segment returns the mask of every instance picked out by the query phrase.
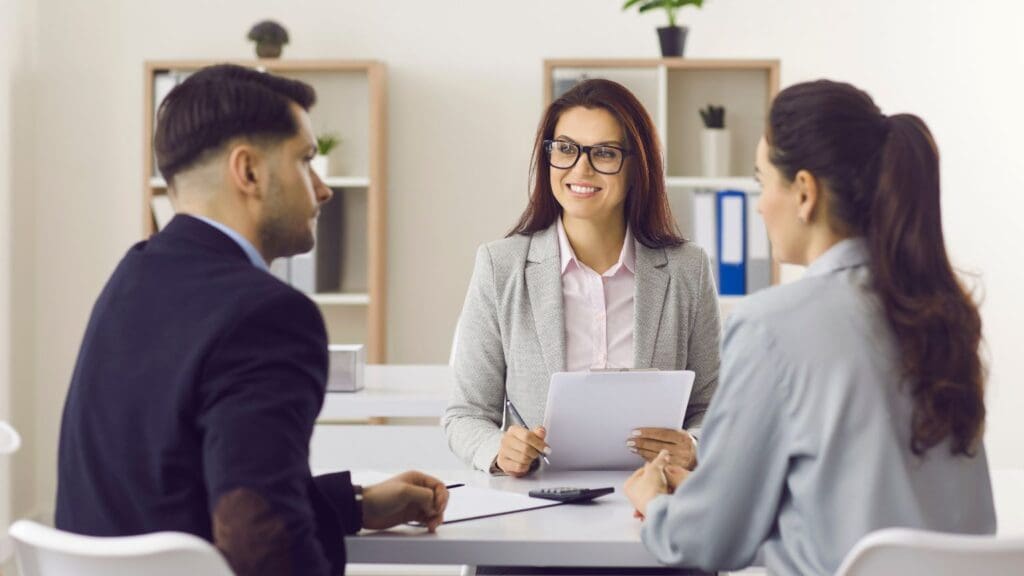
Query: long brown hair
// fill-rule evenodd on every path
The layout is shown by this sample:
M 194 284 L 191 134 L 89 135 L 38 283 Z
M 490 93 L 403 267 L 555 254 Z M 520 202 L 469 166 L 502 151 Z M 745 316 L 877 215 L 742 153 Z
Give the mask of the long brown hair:
M 528 235 L 546 229 L 556 222 L 562 210 L 555 198 L 550 183 L 550 168 L 543 149 L 544 140 L 553 138 L 556 125 L 563 112 L 572 108 L 604 109 L 615 117 L 625 133 L 625 144 L 633 166 L 628 171 L 624 213 L 633 235 L 643 245 L 654 249 L 681 245 L 684 241 L 672 216 L 666 194 L 661 150 L 653 123 L 642 105 L 630 91 L 618 83 L 604 79 L 591 79 L 578 84 L 552 103 L 544 113 L 536 134 L 530 172 L 533 183 L 528 205 L 515 226 L 506 236 L 518 234 Z
M 929 129 L 919 117 L 909 114 L 883 115 L 868 94 L 848 84 L 823 80 L 795 85 L 780 92 L 772 106 L 766 138 L 772 163 L 791 181 L 800 170 L 806 170 L 825 184 L 834 227 L 866 238 L 874 287 L 897 341 L 904 371 L 914 402 L 911 448 L 918 456 L 949 437 L 952 454 L 971 455 L 982 434 L 985 416 L 983 364 L 980 357 L 981 319 L 975 303 L 954 272 L 947 255 L 941 224 L 938 150 Z

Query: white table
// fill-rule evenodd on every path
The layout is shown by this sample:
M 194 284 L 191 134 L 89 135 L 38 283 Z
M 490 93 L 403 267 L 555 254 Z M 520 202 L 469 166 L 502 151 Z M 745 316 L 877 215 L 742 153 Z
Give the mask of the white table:
M 448 483 L 459 482 L 525 492 L 535 487 L 564 485 L 615 486 L 617 493 L 597 500 L 593 506 L 568 508 L 564 506 L 442 526 L 436 535 L 409 528 L 377 533 L 365 533 L 346 539 L 350 563 L 377 564 L 559 566 L 647 567 L 659 565 L 645 550 L 639 538 L 640 522 L 632 518 L 630 506 L 620 491 L 627 472 L 545 473 L 523 479 L 495 477 L 465 469 L 448 451 L 442 429 L 435 426 L 318 426 L 313 436 L 311 465 L 317 473 L 343 469 L 399 472 L 409 468 L 425 469 Z M 340 403 L 363 402 L 362 409 L 344 411 L 347 417 L 368 418 L 367 405 L 374 412 L 392 415 L 420 401 L 418 414 L 433 401 L 439 415 L 445 403 L 415 387 L 429 370 L 434 372 L 434 394 L 445 373 L 450 374 L 447 367 L 390 366 L 380 374 L 396 378 L 379 384 L 381 393 L 364 396 L 357 394 L 334 394 Z M 1000 537 L 1024 536 L 1024 470 L 991 470 Z M 400 391 L 412 386 L 414 391 L 406 395 Z
M 365 388 L 357 392 L 328 392 L 318 419 L 318 425 L 342 421 L 360 421 L 393 418 L 440 418 L 446 407 L 454 379 L 451 367 L 447 365 L 366 365 L 365 370 Z
M 540 472 L 527 478 L 493 477 L 485 473 L 462 470 L 438 471 L 428 471 L 447 483 L 463 482 L 473 485 L 524 493 L 534 488 L 570 485 L 586 487 L 615 486 L 616 492 L 588 504 L 566 505 L 444 525 L 434 534 L 415 528 L 405 526 L 386 531 L 366 532 L 346 538 L 347 558 L 351 563 L 452 564 L 508 566 L 585 567 L 662 567 L 644 547 L 640 539 L 641 522 L 632 516 L 632 507 L 622 492 L 622 486 L 630 472 Z M 359 471 L 352 478 L 359 482 Z
M 568 485 L 588 487 L 615 486 L 616 493 L 602 497 L 590 505 L 560 506 L 441 526 L 434 535 L 422 529 L 403 527 L 381 532 L 363 532 L 346 540 L 348 562 L 369 564 L 476 565 L 575 567 L 655 567 L 660 566 L 643 546 L 639 536 L 641 523 L 632 517 L 632 508 L 621 491 L 628 472 L 540 472 L 528 478 L 496 477 L 464 470 L 432 470 L 428 472 L 448 483 L 463 482 L 468 484 L 525 493 L 534 488 Z M 1020 537 L 1024 531 L 1024 470 L 992 470 L 992 478 L 999 525 L 998 537 Z M 359 472 L 354 472 L 354 481 L 359 482 Z

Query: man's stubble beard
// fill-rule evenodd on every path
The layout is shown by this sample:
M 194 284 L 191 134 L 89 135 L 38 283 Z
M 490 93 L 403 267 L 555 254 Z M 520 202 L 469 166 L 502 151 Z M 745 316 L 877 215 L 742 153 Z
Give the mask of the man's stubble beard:
M 286 204 L 283 200 L 283 193 L 277 180 L 272 175 L 265 201 L 264 217 L 260 225 L 259 233 L 264 253 L 272 259 L 279 257 L 287 257 L 308 252 L 314 247 L 315 241 L 307 220 L 299 222 L 290 222 L 288 209 Z

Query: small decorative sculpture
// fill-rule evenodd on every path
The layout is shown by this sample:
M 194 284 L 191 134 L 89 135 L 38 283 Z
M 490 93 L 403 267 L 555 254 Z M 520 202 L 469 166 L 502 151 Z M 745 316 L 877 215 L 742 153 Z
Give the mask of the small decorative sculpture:
M 256 53 L 259 58 L 276 58 L 280 57 L 283 45 L 289 42 L 287 30 L 277 22 L 270 20 L 266 20 L 258 23 L 252 27 L 248 34 L 248 38 L 256 43 Z

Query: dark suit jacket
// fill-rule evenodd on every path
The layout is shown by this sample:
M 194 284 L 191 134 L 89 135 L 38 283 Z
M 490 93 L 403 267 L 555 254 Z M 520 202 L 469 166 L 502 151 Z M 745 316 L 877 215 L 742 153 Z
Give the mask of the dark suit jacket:
M 88 324 L 68 394 L 61 428 L 56 523 L 59 529 L 97 536 L 132 535 L 165 530 L 188 531 L 215 543 L 238 574 L 336 574 L 344 571 L 344 534 L 357 532 L 362 525 L 347 472 L 312 478 L 308 463 L 309 440 L 324 397 L 328 362 L 326 331 L 318 308 L 306 296 L 253 265 L 233 239 L 199 219 L 177 215 L 162 232 L 130 249 L 101 293 Z

